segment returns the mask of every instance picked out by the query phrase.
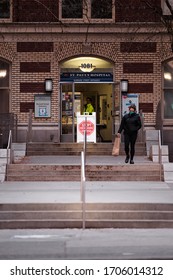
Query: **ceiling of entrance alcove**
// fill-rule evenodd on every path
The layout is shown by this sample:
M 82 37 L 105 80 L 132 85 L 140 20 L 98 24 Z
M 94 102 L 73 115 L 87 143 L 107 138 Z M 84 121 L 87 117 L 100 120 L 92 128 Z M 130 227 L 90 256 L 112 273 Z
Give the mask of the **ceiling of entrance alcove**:
M 97 68 L 111 68 L 114 66 L 111 63 L 102 59 L 94 57 L 77 57 L 79 58 L 74 58 L 64 62 L 61 64 L 61 68 L 79 68 L 79 66 L 83 63 L 90 63 L 96 67 Z

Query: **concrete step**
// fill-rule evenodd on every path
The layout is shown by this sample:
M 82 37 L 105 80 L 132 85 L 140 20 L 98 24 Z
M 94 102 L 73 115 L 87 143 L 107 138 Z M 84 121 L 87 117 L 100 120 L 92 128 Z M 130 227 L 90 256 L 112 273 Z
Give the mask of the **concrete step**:
M 125 220 L 123 219 L 130 220 L 148 220 L 153 219 L 158 220 L 156 219 L 168 220 L 173 219 L 173 211 L 140 211 L 142 210 L 134 211 L 127 210 L 121 211 L 111 211 L 107 210 L 97 211 L 99 210 L 91 211 L 87 210 L 86 213 L 86 219 L 91 220 Z M 74 211 L 68 210 L 66 211 L 6 211 L 0 212 L 0 220 L 14 220 L 12 219 L 21 220 L 63 220 L 71 220 L 73 219 L 78 220 L 82 219 L 82 212 L 80 211 Z
M 160 168 L 159 164 L 143 164 L 133 165 L 128 164 L 124 165 L 86 165 L 86 179 L 89 181 L 160 181 Z M 60 165 L 30 164 L 9 164 L 7 171 L 7 181 L 80 181 L 80 174 L 81 170 L 79 165 Z
M 138 203 L 86 203 L 86 227 L 89 228 L 173 228 L 173 204 Z M 56 204 L 46 203 L 36 204 L 32 203 L 20 204 L 10 204 L 0 204 L 0 229 L 30 228 L 82 228 L 82 203 L 62 203 Z
M 34 220 L 36 221 L 30 220 L 19 220 L 13 221 L 9 220 L 5 221 L 0 220 L 0 229 L 36 229 L 49 228 L 47 229 L 56 228 L 62 229 L 65 228 L 82 228 L 82 221 L 80 220 L 40 220 Z M 87 220 L 85 224 L 85 228 L 173 228 L 173 220 L 143 220 L 145 221 L 137 220 L 105 220 L 101 221 L 93 220 Z
M 87 211 L 141 211 L 173 211 L 173 204 L 167 203 L 117 203 L 109 202 L 111 203 L 99 202 L 87 202 L 85 207 Z M 60 211 L 81 211 L 82 209 L 82 204 L 77 202 L 65 203 L 61 203 L 57 202 L 59 203 L 6 203 L 0 204 L 0 212 L 7 211 Z
M 80 154 L 83 149 L 83 143 L 29 143 L 27 146 L 27 156 L 42 155 L 80 155 Z M 87 143 L 87 154 L 90 155 L 112 155 L 113 143 Z M 136 143 L 136 155 L 146 155 L 146 148 L 144 143 Z M 124 145 L 125 144 L 121 143 L 120 152 L 120 154 L 124 154 Z

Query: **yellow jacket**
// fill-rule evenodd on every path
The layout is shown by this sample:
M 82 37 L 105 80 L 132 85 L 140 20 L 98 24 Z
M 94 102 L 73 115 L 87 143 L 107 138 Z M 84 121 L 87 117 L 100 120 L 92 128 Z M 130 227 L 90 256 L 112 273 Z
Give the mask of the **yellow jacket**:
M 94 112 L 94 106 L 93 108 L 92 104 L 86 104 L 85 107 L 85 112 L 88 112 L 89 114 L 93 112 Z

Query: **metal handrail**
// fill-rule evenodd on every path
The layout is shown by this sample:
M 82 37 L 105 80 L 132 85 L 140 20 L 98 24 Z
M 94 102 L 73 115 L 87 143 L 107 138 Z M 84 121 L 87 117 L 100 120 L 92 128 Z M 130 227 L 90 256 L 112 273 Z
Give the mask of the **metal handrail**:
M 161 147 L 161 134 L 159 129 L 158 132 L 158 148 L 159 152 L 158 150 L 159 154 L 159 158 L 160 172 L 160 182 L 162 179 L 162 159 L 161 152 L 162 154 Z
M 9 134 L 8 140 L 7 151 L 7 167 L 11 162 L 12 164 L 12 132 L 10 129 Z M 9 154 L 9 149 L 10 151 L 10 157 Z M 10 158 L 10 163 L 9 161 Z
M 86 216 L 85 211 L 85 185 L 86 180 L 85 173 L 85 164 L 84 155 L 84 151 L 82 151 L 81 154 L 81 194 L 82 210 L 82 228 L 85 229 Z
M 85 229 L 86 214 L 85 213 L 85 185 L 86 179 L 85 175 L 86 159 L 87 140 L 87 117 L 85 114 L 85 125 L 84 134 L 83 151 L 81 153 L 81 194 L 82 210 L 82 228 Z

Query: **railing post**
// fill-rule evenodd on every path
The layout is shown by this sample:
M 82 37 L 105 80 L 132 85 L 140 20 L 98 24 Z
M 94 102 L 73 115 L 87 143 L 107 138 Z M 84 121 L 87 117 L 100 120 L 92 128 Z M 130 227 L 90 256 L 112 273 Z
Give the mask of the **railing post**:
M 31 109 L 29 109 L 29 113 L 28 124 L 27 139 L 27 142 L 32 142 L 32 116 L 33 110 Z
M 160 172 L 160 182 L 162 179 L 162 152 L 161 148 L 162 150 L 161 145 L 161 134 L 159 129 L 158 132 L 158 145 L 159 143 L 158 147 L 159 151 L 158 150 L 159 154 L 159 158 Z
M 85 209 L 85 179 L 86 181 L 85 176 L 85 168 L 84 157 L 84 153 L 82 150 L 81 155 L 81 194 L 82 210 L 82 228 L 85 229 L 86 218 Z
M 7 151 L 7 167 L 10 162 L 11 165 L 12 161 L 12 132 L 10 129 L 9 134 L 8 140 Z M 10 150 L 10 155 L 9 152 L 9 148 Z

